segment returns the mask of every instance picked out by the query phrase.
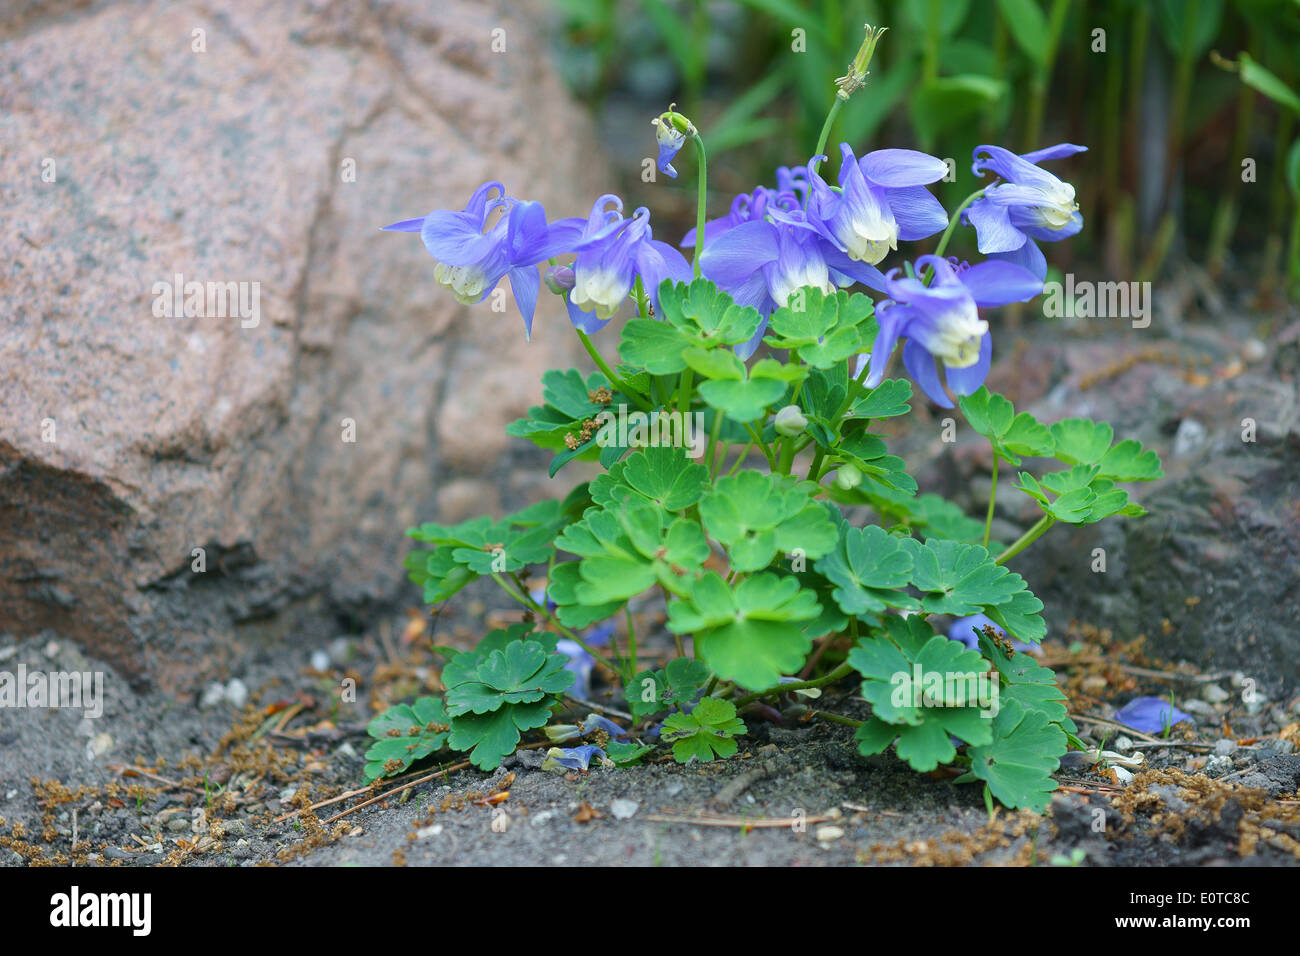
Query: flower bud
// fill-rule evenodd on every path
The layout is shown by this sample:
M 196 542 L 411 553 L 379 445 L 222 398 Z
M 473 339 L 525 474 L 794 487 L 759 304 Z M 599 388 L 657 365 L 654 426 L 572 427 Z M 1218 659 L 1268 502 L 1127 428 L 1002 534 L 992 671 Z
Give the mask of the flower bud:
M 573 269 L 567 266 L 551 266 L 544 274 L 544 281 L 548 289 L 557 295 L 564 295 L 575 286 L 575 275 Z
M 836 486 L 843 490 L 851 490 L 861 484 L 864 475 L 856 466 L 847 463 L 840 466 L 837 471 L 835 481 Z
M 784 407 L 777 412 L 774 423 L 776 432 L 785 437 L 796 437 L 807 428 L 808 422 L 798 405 L 790 405 Z

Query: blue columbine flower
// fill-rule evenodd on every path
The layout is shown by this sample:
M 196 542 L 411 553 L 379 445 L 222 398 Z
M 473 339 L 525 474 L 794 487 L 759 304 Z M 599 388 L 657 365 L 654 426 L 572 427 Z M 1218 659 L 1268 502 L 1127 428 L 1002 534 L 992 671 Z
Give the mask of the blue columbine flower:
M 979 650 L 979 645 L 977 631 L 982 631 L 986 627 L 991 627 L 1005 638 L 1007 636 L 1005 630 L 985 614 L 976 614 L 956 619 L 950 627 L 948 634 L 949 638 L 962 644 L 970 650 Z M 1012 638 L 1011 643 L 1015 652 L 1027 652 L 1035 649 L 1036 645 L 1021 642 Z
M 1151 734 L 1162 732 L 1168 726 L 1192 719 L 1190 715 L 1174 707 L 1169 701 L 1155 697 L 1137 697 L 1116 712 L 1115 719 L 1126 726 L 1144 733 Z
M 809 219 L 818 225 L 820 231 L 851 259 L 873 265 L 883 260 L 889 251 L 897 249 L 898 240 L 918 240 L 946 229 L 949 219 L 941 204 L 925 187 L 943 178 L 947 171 L 945 161 L 918 151 L 905 149 L 885 149 L 874 151 L 857 160 L 849 144 L 841 143 L 840 191 L 834 191 L 815 171 L 810 178 Z
M 735 346 L 735 353 L 746 360 L 755 352 L 767 328 L 767 320 L 773 310 L 787 305 L 790 294 L 801 287 L 816 287 L 827 295 L 856 281 L 881 290 L 885 277 L 871 264 L 853 260 L 823 235 L 820 227 L 801 206 L 795 192 L 763 190 L 747 208 L 748 220 L 721 229 L 712 237 L 706 224 L 706 245 L 700 256 L 701 272 L 732 297 L 739 305 L 755 307 L 764 318 L 750 342 Z
M 561 220 L 567 230 L 580 223 L 581 236 L 569 249 L 578 254 L 573 266 L 574 284 L 565 299 L 572 323 L 586 334 L 594 334 L 610 321 L 631 293 L 635 278 L 639 275 L 652 304 L 658 309 L 657 288 L 665 278 L 689 282 L 692 273 L 690 265 L 676 249 L 652 238 L 648 209 L 640 206 L 629 219 L 622 216 L 623 203 L 616 195 L 606 194 L 595 201 L 586 220 Z
M 1046 260 L 1035 241 L 1058 241 L 1077 234 L 1082 227 L 1074 187 L 1038 166 L 1041 161 L 1058 159 L 1086 151 L 1086 147 L 1065 143 L 1017 156 L 1002 147 L 982 145 L 975 148 L 972 169 L 977 177 L 989 170 L 1004 180 L 988 187 L 981 198 L 974 201 L 963 216 L 976 229 L 979 252 L 1022 265 L 1040 278 L 1046 277 Z
M 515 300 L 524 319 L 526 334 L 529 338 L 540 286 L 537 263 L 570 250 L 581 233 L 574 219 L 548 224 L 542 204 L 509 198 L 500 182 L 490 181 L 478 187 L 463 211 L 437 210 L 423 217 L 404 220 L 382 228 L 389 231 L 418 232 L 428 252 L 438 261 L 434 274 L 436 281 L 450 289 L 458 302 L 474 305 L 492 292 L 503 277 L 509 276 Z M 487 221 L 496 210 L 503 211 L 500 217 L 489 230 Z
M 583 745 L 578 747 L 568 749 L 553 747 L 547 751 L 547 758 L 540 769 L 552 771 L 580 770 L 587 771 L 592 759 L 598 754 L 602 760 L 607 759 L 604 750 L 594 745 Z
M 1029 300 L 1042 291 L 1043 281 L 1018 264 L 991 260 L 972 267 L 928 254 L 917 258 L 915 268 L 918 274 L 927 267 L 935 270 L 929 287 L 915 277 L 898 278 L 899 269 L 892 269 L 885 278 L 885 291 L 890 298 L 876 309 L 880 329 L 871 353 L 867 387 L 874 387 L 882 381 L 897 339 L 904 338 L 903 361 L 909 373 L 929 398 L 943 408 L 953 408 L 936 373 L 936 359 L 944 364 L 948 386 L 960 397 L 976 391 L 987 376 L 991 359 L 991 338 L 987 322 L 979 317 L 978 308 Z
M 651 121 L 656 130 L 656 135 L 659 151 L 657 161 L 657 168 L 671 178 L 677 178 L 677 172 L 671 164 L 672 160 L 681 149 L 685 142 L 685 134 L 674 127 L 671 122 L 664 117 L 657 117 Z

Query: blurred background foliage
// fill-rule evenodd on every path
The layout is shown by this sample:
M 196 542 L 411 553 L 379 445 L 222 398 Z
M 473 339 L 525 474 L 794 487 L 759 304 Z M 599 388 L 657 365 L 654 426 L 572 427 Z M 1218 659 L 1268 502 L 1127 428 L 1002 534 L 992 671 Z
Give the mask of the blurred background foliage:
M 1091 147 L 1089 153 L 1053 166 L 1077 187 L 1086 229 L 1077 239 L 1051 251 L 1055 262 L 1068 270 L 1078 258 L 1117 278 L 1152 279 L 1174 263 L 1197 263 L 1213 277 L 1239 275 L 1265 306 L 1287 292 L 1300 298 L 1300 0 L 832 0 L 809 5 L 792 0 L 549 0 L 559 12 L 559 63 L 576 94 L 597 112 L 632 206 L 651 205 L 663 239 L 674 240 L 691 224 L 692 192 L 641 184 L 641 157 L 654 155 L 649 119 L 673 102 L 701 128 L 710 153 L 710 217 L 723 214 L 733 194 L 774 182 L 774 168 L 806 162 L 831 103 L 835 78 L 844 74 L 868 23 L 890 27 L 872 62 L 870 82 L 842 110 L 829 140 L 828 179 L 838 168 L 838 142 L 848 141 L 859 155 L 875 147 L 915 147 L 957 161 L 957 181 L 936 186 L 949 210 L 981 183 L 970 172 L 971 151 L 988 142 L 1023 152 L 1066 140 Z M 676 164 L 687 182 L 695 173 L 688 149 Z M 974 255 L 970 244 L 953 246 L 957 254 Z

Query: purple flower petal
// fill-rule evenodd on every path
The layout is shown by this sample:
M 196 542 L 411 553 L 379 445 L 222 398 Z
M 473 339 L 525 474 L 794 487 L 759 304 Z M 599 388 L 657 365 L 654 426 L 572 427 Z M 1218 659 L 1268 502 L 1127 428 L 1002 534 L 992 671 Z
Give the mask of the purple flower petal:
M 1126 726 L 1147 734 L 1162 733 L 1166 727 L 1192 719 L 1191 715 L 1176 708 L 1168 701 L 1157 697 L 1137 697 L 1116 712 L 1115 719 Z
M 1024 267 L 1005 261 L 990 260 L 969 268 L 960 273 L 960 281 L 967 289 L 978 306 L 985 307 L 1000 306 L 1011 302 L 1028 301 L 1042 292 L 1043 280 Z
M 866 154 L 859 163 L 862 173 L 875 184 L 888 187 L 902 187 L 921 186 L 940 181 L 947 174 L 947 165 L 942 160 L 919 151 L 906 149 L 882 149 Z

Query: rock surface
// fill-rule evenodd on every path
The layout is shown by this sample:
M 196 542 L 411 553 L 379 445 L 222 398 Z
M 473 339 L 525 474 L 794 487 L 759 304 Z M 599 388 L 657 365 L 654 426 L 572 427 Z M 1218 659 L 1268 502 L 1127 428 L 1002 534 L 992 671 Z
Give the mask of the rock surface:
M 544 201 L 552 217 L 583 214 L 601 189 L 594 134 L 549 67 L 532 4 L 454 2 L 248 2 L 34 5 L 19 0 L 0 35 L 0 150 L 6 157 L 0 254 L 0 629 L 21 636 L 52 627 L 133 679 L 187 692 L 225 678 L 244 650 L 312 622 L 335 627 L 391 596 L 402 581 L 403 529 L 436 516 L 440 485 L 494 475 L 507 446 L 502 426 L 540 398 L 539 373 L 580 353 L 561 312 L 544 300 L 529 345 L 516 312 L 461 307 L 433 281 L 433 264 L 414 235 L 379 233 L 378 226 L 440 208 L 460 208 L 480 181 L 500 177 L 512 194 Z M 207 317 L 170 318 L 154 313 L 177 274 L 205 283 L 246 283 L 243 314 L 208 300 Z M 492 480 L 483 511 L 531 492 L 511 476 Z

